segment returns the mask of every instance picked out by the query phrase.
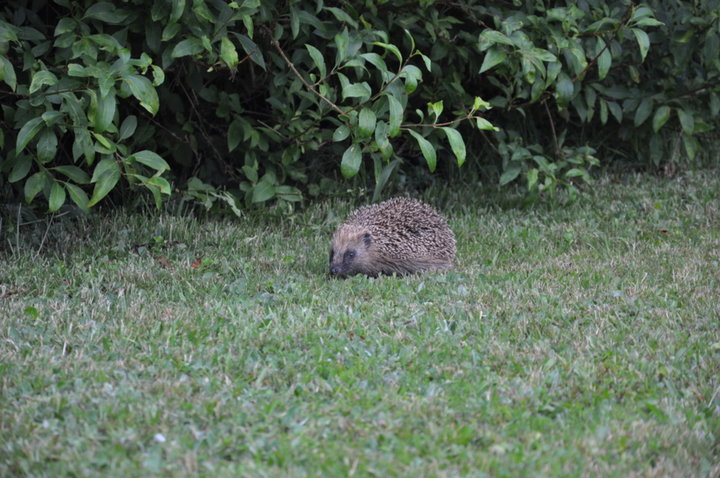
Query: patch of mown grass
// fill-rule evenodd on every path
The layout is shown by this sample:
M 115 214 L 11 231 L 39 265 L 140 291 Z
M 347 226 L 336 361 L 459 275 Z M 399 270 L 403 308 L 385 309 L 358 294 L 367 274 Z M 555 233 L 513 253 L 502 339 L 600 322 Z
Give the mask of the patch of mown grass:
M 5 475 L 276 475 L 563 476 L 716 476 L 720 471 L 720 183 L 716 172 L 700 172 L 672 181 L 643 176 L 604 179 L 581 201 L 570 207 L 507 208 L 462 190 L 446 195 L 450 222 L 458 238 L 458 266 L 449 273 L 400 278 L 330 280 L 326 274 L 329 236 L 349 204 L 315 204 L 289 221 L 252 219 L 219 221 L 161 215 L 149 218 L 120 213 L 53 225 L 47 234 L 21 229 L 27 243 L 5 248 L 0 268 L 0 474 Z

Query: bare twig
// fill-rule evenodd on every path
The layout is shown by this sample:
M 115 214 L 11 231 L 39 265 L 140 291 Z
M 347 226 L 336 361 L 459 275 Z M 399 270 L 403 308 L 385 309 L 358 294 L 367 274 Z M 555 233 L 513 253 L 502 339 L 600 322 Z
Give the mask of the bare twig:
M 36 259 L 39 256 L 42 249 L 46 240 L 54 218 L 55 218 L 55 213 L 51 214 L 47 221 L 47 226 L 44 233 L 39 246 L 35 254 Z
M 16 247 L 18 248 L 18 252 L 19 252 L 20 246 L 20 233 L 21 211 L 21 206 L 18 206 L 16 224 Z

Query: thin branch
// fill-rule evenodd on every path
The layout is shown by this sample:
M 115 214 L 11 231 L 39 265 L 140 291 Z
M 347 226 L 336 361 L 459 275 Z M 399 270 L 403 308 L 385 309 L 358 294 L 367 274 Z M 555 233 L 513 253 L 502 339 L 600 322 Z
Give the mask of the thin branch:
M 410 123 L 403 124 L 399 127 L 404 128 L 408 128 L 429 127 L 436 128 L 441 127 L 448 126 L 468 120 L 474 119 L 478 117 L 469 115 L 464 117 L 449 121 L 441 123 L 430 123 L 432 124 L 418 123 L 414 124 Z
M 286 55 L 282 49 L 278 41 L 273 39 L 271 41 L 272 45 L 276 48 L 286 63 L 290 68 L 296 76 L 304 85 L 307 89 L 327 103 L 330 107 L 340 114 L 345 115 L 346 113 L 334 103 L 319 92 L 317 89 L 307 82 Z
M 573 78 L 572 81 L 574 83 L 588 71 L 592 67 L 593 67 L 596 62 L 603 53 L 608 50 L 609 46 L 607 42 L 605 42 L 605 47 L 593 58 L 587 63 L 586 67 Z
M 617 33 L 628 21 L 631 17 L 633 6 L 631 5 L 623 18 L 619 23 L 616 28 L 611 31 L 607 32 L 597 32 L 593 35 L 601 38 L 605 43 L 605 47 L 593 58 L 589 61 L 585 68 L 572 79 L 573 84 L 592 67 L 603 53 L 609 48 L 609 42 L 603 37 L 604 33 L 608 33 L 613 34 Z
M 226 174 L 234 180 L 240 181 L 240 178 L 229 164 L 225 162 L 223 156 L 213 142 L 205 128 L 202 119 L 202 115 L 198 112 L 196 107 L 197 101 L 195 97 L 192 97 L 182 83 L 178 83 L 183 92 L 187 97 L 192 110 L 198 120 L 197 126 L 205 141 L 211 149 L 217 161 L 225 170 Z
M 556 155 L 560 158 L 560 150 L 558 142 L 555 128 L 551 113 L 547 104 L 547 101 L 544 101 L 543 104 L 545 108 L 550 126 Z

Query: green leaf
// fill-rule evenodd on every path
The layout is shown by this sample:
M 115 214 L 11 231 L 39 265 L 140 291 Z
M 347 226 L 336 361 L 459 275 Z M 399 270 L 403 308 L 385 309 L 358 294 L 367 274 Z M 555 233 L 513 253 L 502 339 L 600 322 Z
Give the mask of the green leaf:
M 370 63 L 382 73 L 386 74 L 390 73 L 384 60 L 381 56 L 373 52 L 368 53 L 364 53 L 360 55 L 358 55 Z
M 389 180 L 392 173 L 395 169 L 400 163 L 400 159 L 396 159 L 386 164 L 380 171 L 378 175 L 377 171 L 375 175 L 376 185 L 374 189 L 373 201 L 379 200 L 381 191 L 385 187 Z
M 52 110 L 44 112 L 41 116 L 47 127 L 51 127 L 53 126 L 64 118 L 64 113 L 57 111 Z
M 598 69 L 598 76 L 599 80 L 603 80 L 607 75 L 611 67 L 612 63 L 612 56 L 610 52 L 609 48 L 606 47 L 606 43 L 600 38 L 598 38 L 596 48 L 597 51 L 596 54 L 599 54 L 597 61 Z
M 4 55 L 0 55 L 0 80 L 4 81 L 10 88 L 14 92 L 16 89 L 17 84 L 16 75 L 12 64 Z
M 402 70 L 401 74 L 405 77 L 405 93 L 409 94 L 416 90 L 418 83 L 422 81 L 422 72 L 417 66 L 413 65 L 405 65 Z
M 29 177 L 25 182 L 24 187 L 24 193 L 26 202 L 30 204 L 39 192 L 43 190 L 47 185 L 49 180 L 47 174 L 41 172 L 37 172 Z
M 642 61 L 646 58 L 650 45 L 650 41 L 648 36 L 646 32 L 637 28 L 632 28 L 632 31 L 635 36 L 637 42 L 639 47 Z
M 153 80 L 152 83 L 155 87 L 159 86 L 163 84 L 165 80 L 165 75 L 164 71 L 160 67 L 156 65 L 152 65 Z
M 476 119 L 476 124 L 478 129 L 481 130 L 495 131 L 499 131 L 500 129 L 484 118 L 478 117 Z
M 26 177 L 32 165 L 32 160 L 30 156 L 26 155 L 22 155 L 16 157 L 14 165 L 7 178 L 9 183 L 13 183 L 18 181 Z
M 75 138 L 73 142 L 72 151 L 73 160 L 77 161 L 81 156 L 85 155 L 87 164 L 91 164 L 94 162 L 95 152 L 94 146 L 91 135 L 87 129 L 81 128 L 75 128 Z
M 388 133 L 388 124 L 381 120 L 377 122 L 375 129 L 375 141 L 376 145 L 380 151 L 381 156 L 383 160 L 387 160 L 392 157 L 393 151 L 392 145 L 389 140 Z
M 464 141 L 461 134 L 455 129 L 447 127 L 440 128 L 444 131 L 450 144 L 452 150 L 457 160 L 458 166 L 462 166 L 466 159 L 466 149 Z
M 57 84 L 58 80 L 56 76 L 52 72 L 45 70 L 41 70 L 33 74 L 32 80 L 29 89 L 29 94 L 32 94 L 39 90 L 42 86 L 49 85 L 51 86 Z
M 640 103 L 635 113 L 634 122 L 635 128 L 643 124 L 651 114 L 653 106 L 653 100 L 649 97 L 645 97 Z
M 114 152 L 116 149 L 115 145 L 106 138 L 101 134 L 92 132 L 92 134 L 101 145 L 109 151 L 110 151 Z
M 99 46 L 103 50 L 109 52 L 114 53 L 122 51 L 123 47 L 121 43 L 114 37 L 108 34 L 95 34 L 88 37 L 93 42 Z
M 238 54 L 235 46 L 229 38 L 225 36 L 221 40 L 220 57 L 230 69 L 235 69 L 239 61 Z
M 87 206 L 91 207 L 96 204 L 108 194 L 116 185 L 120 177 L 120 170 L 117 162 L 110 158 L 104 158 L 96 165 L 91 182 L 95 183 L 93 194 Z
M 473 105 L 471 110 L 473 113 L 481 109 L 484 111 L 489 109 L 492 107 L 490 103 L 484 100 L 480 97 L 474 97 Z
M 507 168 L 503 173 L 500 178 L 500 185 L 503 186 L 511 182 L 516 179 L 519 175 L 521 171 L 521 166 L 514 162 L 509 164 Z
M 404 110 L 399 100 L 390 94 L 386 94 L 388 101 L 389 110 L 388 133 L 390 137 L 396 137 L 400 132 L 400 127 L 402 123 Z
M 172 9 L 171 14 L 169 19 L 169 23 L 174 23 L 178 21 L 181 17 L 184 12 L 185 8 L 186 2 L 185 0 L 172 0 Z
M 421 58 L 423 61 L 426 68 L 428 72 L 431 72 L 432 70 L 432 63 L 431 59 L 427 56 L 423 54 L 420 53 Z
M 479 47 L 481 52 L 496 44 L 502 44 L 510 46 L 513 46 L 514 44 L 511 39 L 504 34 L 496 30 L 486 29 L 479 36 Z
M 313 62 L 318 69 L 321 78 L 325 77 L 327 73 L 325 62 L 321 52 L 314 46 L 309 44 L 304 44 Z
M 134 160 L 151 168 L 157 171 L 157 173 L 162 173 L 162 172 L 170 169 L 168 163 L 160 156 L 154 152 L 147 150 L 143 150 L 133 154 L 127 158 L 130 161 Z
M 296 39 L 299 33 L 300 25 L 300 19 L 297 8 L 291 5 L 290 10 L 290 20 L 291 34 L 293 39 Z
M 64 17 L 59 20 L 55 28 L 53 36 L 58 37 L 63 34 L 75 31 L 78 27 L 77 22 L 74 18 L 68 17 Z
M 494 46 L 489 49 L 485 55 L 483 62 L 479 71 L 480 74 L 488 70 L 505 61 L 508 56 L 503 48 Z
M 336 66 L 342 63 L 348 55 L 349 38 L 349 34 L 346 26 L 342 31 L 334 36 L 334 41 L 336 49 Z
M 91 71 L 80 65 L 75 63 L 70 63 L 72 64 L 68 64 L 68 75 L 72 77 L 91 77 Z
M 274 185 L 266 179 L 264 178 L 252 189 L 252 203 L 257 203 L 266 201 L 274 197 L 276 192 L 275 184 Z
M 350 178 L 356 175 L 361 165 L 362 159 L 362 153 L 358 144 L 353 144 L 348 148 L 347 148 L 342 157 L 341 164 L 341 173 L 346 178 Z
M 113 158 L 105 157 L 97 164 L 94 170 L 91 182 L 94 183 L 98 182 L 101 176 L 116 171 L 119 175 L 119 167 L 117 163 Z
M 165 178 L 158 176 L 154 176 L 147 179 L 145 183 L 146 186 L 152 186 L 158 189 L 161 194 L 170 195 L 171 193 L 171 186 L 169 182 Z
M 643 18 L 648 17 L 653 17 L 653 11 L 646 6 L 642 6 L 636 7 L 633 6 L 631 20 L 636 21 Z
M 362 101 L 364 101 L 370 97 L 372 93 L 372 90 L 367 82 L 360 83 L 350 83 L 342 87 L 342 99 L 351 98 L 361 98 Z
M 655 112 L 652 123 L 653 130 L 656 134 L 668 120 L 670 116 L 671 110 L 669 106 L 663 105 L 658 108 Z
M 101 133 L 107 131 L 113 121 L 116 109 L 116 100 L 114 92 L 110 91 L 107 95 L 103 96 L 98 92 L 95 103 L 94 127 L 95 131 Z M 92 123 L 92 113 L 90 119 Z
M 699 143 L 695 137 L 687 135 L 683 135 L 683 143 L 685 151 L 689 159 L 692 160 L 696 157 L 697 152 L 699 148 Z
M 339 8 L 333 7 L 325 7 L 324 9 L 331 12 L 335 17 L 338 21 L 346 23 L 350 25 L 355 29 L 357 29 L 358 25 L 356 20 L 351 17 L 343 10 Z
M 365 138 L 370 136 L 373 134 L 376 122 L 376 114 L 369 108 L 365 107 L 360 111 L 359 116 L 358 130 L 360 137 Z
M 198 19 L 202 19 L 210 23 L 215 23 L 215 19 L 212 14 L 210 10 L 204 0 L 194 0 L 192 10 L 195 15 Z
M 613 101 L 607 101 L 607 105 L 611 113 L 618 123 L 622 123 L 623 115 L 622 108 L 617 102 Z
M 186 56 L 192 56 L 200 54 L 204 48 L 201 40 L 195 37 L 191 37 L 181 41 L 173 48 L 171 55 L 172 58 L 178 58 Z
M 120 127 L 118 140 L 122 141 L 129 138 L 133 135 L 136 130 L 137 126 L 137 117 L 134 115 L 128 115 L 123 121 Z
M 718 57 L 718 51 L 720 51 L 720 36 L 717 34 L 707 34 L 705 37 L 705 41 L 702 50 L 703 57 L 705 64 L 709 65 L 717 63 Z
M 23 125 L 17 135 L 16 142 L 16 155 L 23 151 L 28 144 L 39 132 L 44 127 L 44 123 L 42 117 L 36 117 L 31 119 Z
M 567 178 L 579 177 L 582 176 L 587 178 L 588 176 L 589 178 L 588 173 L 585 169 L 579 168 L 572 168 L 566 172 L 564 176 Z
M 434 172 L 436 168 L 436 153 L 435 149 L 432 144 L 418 133 L 413 130 L 409 129 L 408 132 L 415 138 L 426 161 L 431 172 Z
M 350 130 L 348 126 L 344 124 L 341 124 L 334 132 L 332 138 L 334 142 L 338 142 L 343 141 L 350 135 Z
M 53 212 L 57 211 L 64 203 L 66 198 L 66 192 L 62 185 L 58 182 L 53 182 L 51 187 L 49 199 L 48 201 L 49 205 L 48 211 Z
M 647 27 L 651 27 L 662 26 L 666 24 L 653 18 L 646 17 L 639 20 L 636 23 L 637 26 Z
M 416 51 L 416 45 L 414 37 L 412 35 L 408 29 L 404 28 L 402 29 L 410 41 L 411 46 L 410 49 L 411 53 Z
M 717 116 L 720 112 L 720 96 L 714 92 L 710 94 L 710 114 L 713 116 Z
M 256 168 L 251 167 L 247 165 L 244 165 L 241 169 L 246 178 L 252 183 L 257 183 L 258 179 L 258 173 Z
M 243 136 L 243 130 L 241 121 L 235 118 L 230 124 L 228 128 L 227 138 L 228 146 L 228 152 L 235 150 L 242 140 Z
M 159 100 L 157 92 L 150 81 L 142 75 L 129 75 L 122 78 L 127 83 L 134 97 L 139 101 L 142 106 L 154 116 L 157 112 L 159 108 Z
M 575 42 L 571 43 L 566 50 L 565 60 L 569 63 L 574 75 L 578 75 L 584 71 L 587 66 L 587 59 L 582 45 L 579 39 L 576 39 Z
M 526 174 L 527 184 L 527 189 L 532 192 L 537 184 L 539 175 L 539 170 L 536 168 L 531 168 L 533 169 L 528 170 Z
M 62 103 L 60 109 L 62 112 L 66 112 L 70 118 L 72 125 L 76 127 L 85 128 L 88 124 L 85 112 L 84 103 L 77 98 L 73 93 L 66 92 L 59 95 L 62 99 Z
M 46 127 L 40 135 L 37 145 L 37 155 L 41 163 L 46 163 L 54 159 L 57 153 L 58 140 L 53 130 Z
M 122 24 L 129 15 L 129 13 L 122 9 L 118 9 L 112 4 L 108 2 L 98 2 L 95 3 L 87 9 L 83 18 L 90 18 L 99 20 L 102 22 L 112 24 Z
M 161 36 L 161 42 L 167 42 L 171 40 L 179 33 L 181 29 L 181 25 L 177 23 L 172 23 L 165 25 L 162 31 Z
M 683 109 L 677 108 L 676 110 L 678 118 L 680 122 L 682 129 L 685 134 L 689 136 L 693 134 L 695 129 L 695 123 L 693 115 L 689 112 Z
M 432 103 L 433 102 L 428 103 L 428 112 L 434 116 L 434 121 L 437 121 L 440 115 L 441 115 L 444 108 L 444 104 L 443 100 L 439 100 L 439 101 Z
M 89 199 L 85 191 L 76 185 L 71 183 L 66 183 L 65 187 L 70 196 L 71 200 L 80 208 L 84 210 L 88 208 Z
M 402 56 L 398 48 L 394 45 L 386 43 L 380 42 L 372 42 L 372 45 L 378 46 L 390 52 L 394 55 L 395 55 L 399 62 L 402 63 L 403 61 Z
M 69 165 L 62 165 L 51 168 L 51 170 L 59 172 L 72 180 L 76 183 L 81 184 L 86 184 L 90 182 L 90 178 L 88 174 L 77 166 Z
M 557 100 L 559 104 L 563 107 L 567 105 L 570 101 L 574 93 L 574 84 L 567 74 L 561 72 L 558 76 L 558 80 L 556 84 L 556 90 Z
M 262 54 L 260 50 L 255 43 L 255 42 L 245 35 L 241 34 L 238 34 L 237 37 L 243 49 L 250 59 L 264 70 L 266 70 L 266 65 Z

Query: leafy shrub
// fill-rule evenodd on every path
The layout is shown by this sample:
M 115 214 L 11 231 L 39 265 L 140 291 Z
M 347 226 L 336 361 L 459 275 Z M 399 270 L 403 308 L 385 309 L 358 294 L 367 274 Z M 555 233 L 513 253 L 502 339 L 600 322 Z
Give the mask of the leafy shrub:
M 107 2 L 9 1 L 0 14 L 0 81 L 4 82 L 0 169 L 0 188 L 7 194 L 22 195 L 28 203 L 41 197 L 53 212 L 69 200 L 82 208 L 91 207 L 110 194 L 127 194 L 141 188 L 152 193 L 157 203 L 171 193 L 171 179 L 187 197 L 209 208 L 223 204 L 239 214 L 242 208 L 273 203 L 288 207 L 306 194 L 320 194 L 331 186 L 338 175 L 372 177 L 377 198 L 398 169 L 435 168 L 451 164 L 483 170 L 500 163 L 502 185 L 524 178 L 528 191 L 537 195 L 590 180 L 589 168 L 613 157 L 659 165 L 680 143 L 690 159 L 699 151 L 698 135 L 714 128 L 718 111 L 717 1 L 628 3 L 587 0 L 549 9 L 539 5 L 365 1 L 361 8 L 345 1 L 332 6 L 314 2 L 168 0 Z

